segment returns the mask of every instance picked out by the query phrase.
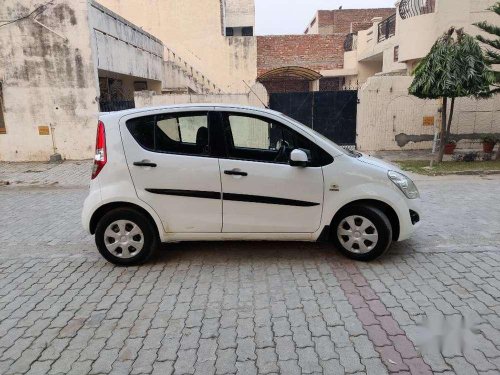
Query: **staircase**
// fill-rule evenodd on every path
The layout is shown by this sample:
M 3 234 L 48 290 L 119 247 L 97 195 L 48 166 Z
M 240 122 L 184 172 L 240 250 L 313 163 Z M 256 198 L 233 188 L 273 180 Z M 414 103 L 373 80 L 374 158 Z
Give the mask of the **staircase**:
M 222 90 L 203 74 L 191 65 L 170 48 L 165 47 L 165 59 L 164 63 L 165 83 L 162 91 L 166 93 L 180 93 L 217 94 L 222 93 Z

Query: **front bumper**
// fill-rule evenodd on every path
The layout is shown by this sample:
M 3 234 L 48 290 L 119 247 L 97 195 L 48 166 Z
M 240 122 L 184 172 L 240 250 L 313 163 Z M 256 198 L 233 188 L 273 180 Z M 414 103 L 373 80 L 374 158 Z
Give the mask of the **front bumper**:
M 399 236 L 398 241 L 402 241 L 407 239 L 411 237 L 416 230 L 420 227 L 422 219 L 421 211 L 420 206 L 420 199 L 406 199 L 407 207 L 406 211 L 400 214 L 400 232 Z

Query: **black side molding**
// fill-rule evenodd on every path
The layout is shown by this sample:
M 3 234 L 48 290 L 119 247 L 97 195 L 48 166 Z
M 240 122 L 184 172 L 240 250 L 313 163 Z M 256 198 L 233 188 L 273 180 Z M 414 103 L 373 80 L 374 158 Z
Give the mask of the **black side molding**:
M 190 190 L 162 189 L 152 189 L 148 188 L 144 189 L 150 193 L 157 194 L 188 197 L 210 199 L 222 199 L 226 201 L 231 201 L 255 203 L 292 206 L 303 207 L 311 207 L 320 205 L 320 203 L 273 197 L 241 194 L 227 193 L 222 194 L 217 192 Z
M 151 193 L 156 194 L 176 196 L 187 197 L 201 198 L 210 199 L 221 199 L 222 195 L 218 192 L 187 190 L 163 189 L 148 189 L 144 189 Z
M 225 200 L 232 201 L 247 202 L 268 204 L 281 205 L 295 206 L 302 207 L 308 207 L 320 205 L 318 203 L 296 200 L 281 198 L 265 196 L 247 195 L 243 194 L 223 193 L 223 199 Z

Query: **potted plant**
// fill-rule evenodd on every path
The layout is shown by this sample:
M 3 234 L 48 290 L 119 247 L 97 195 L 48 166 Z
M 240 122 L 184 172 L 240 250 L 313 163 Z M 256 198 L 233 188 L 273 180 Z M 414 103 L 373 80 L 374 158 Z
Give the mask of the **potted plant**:
M 486 134 L 481 137 L 481 139 L 483 143 L 483 152 L 488 153 L 492 153 L 497 140 L 496 140 L 494 136 L 490 134 Z
M 453 154 L 457 144 L 455 140 L 448 140 L 446 144 L 445 145 L 444 150 L 444 154 L 448 155 L 452 155 Z

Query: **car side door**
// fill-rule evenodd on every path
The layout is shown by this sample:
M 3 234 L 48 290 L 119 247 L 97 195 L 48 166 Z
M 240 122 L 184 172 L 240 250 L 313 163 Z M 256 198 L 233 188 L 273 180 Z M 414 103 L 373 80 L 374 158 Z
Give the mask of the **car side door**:
M 180 112 L 174 110 L 156 112 L 134 117 L 129 116 L 121 120 L 121 134 L 127 162 L 138 198 L 154 209 L 160 217 L 166 232 L 177 233 L 207 233 L 222 232 L 222 208 L 220 171 L 217 157 L 212 154 L 210 130 L 212 113 L 206 107 Z
M 223 233 L 312 233 L 319 229 L 321 220 L 323 200 L 323 174 L 321 165 L 318 161 L 318 152 L 313 142 L 289 127 L 273 119 L 249 113 L 220 109 L 220 117 L 225 139 L 226 155 L 220 158 L 220 163 L 223 199 Z M 294 167 L 289 164 L 290 152 L 296 148 L 304 148 L 313 158 L 307 167 Z

